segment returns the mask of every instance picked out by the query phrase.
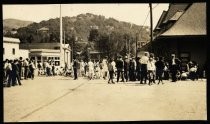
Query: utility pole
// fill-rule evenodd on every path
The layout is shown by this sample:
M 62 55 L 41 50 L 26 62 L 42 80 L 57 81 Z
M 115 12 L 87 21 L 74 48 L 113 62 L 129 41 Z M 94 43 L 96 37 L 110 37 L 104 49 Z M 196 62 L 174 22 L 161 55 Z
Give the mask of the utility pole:
M 128 47 L 128 57 L 130 60 L 130 36 L 128 42 L 129 42 Z
M 150 11 L 150 37 L 151 37 L 150 41 L 152 44 L 153 38 L 153 20 L 152 16 L 153 18 L 152 11 L 152 3 L 149 3 Z
M 73 51 L 74 43 L 74 34 L 73 30 L 74 32 L 74 27 L 71 27 L 71 37 L 73 37 L 72 39 L 73 39 L 71 43 L 71 52 L 72 50 L 71 55 L 71 60 L 73 64 L 73 54 L 74 56 Z
M 61 64 L 62 60 L 62 43 L 63 39 L 62 32 L 62 21 L 61 8 L 61 3 L 60 6 L 60 67 L 62 63 Z
M 138 35 L 138 33 L 136 33 L 136 61 L 137 59 L 137 53 L 138 55 L 137 50 L 138 52 L 137 47 Z
M 65 49 L 65 31 L 63 31 L 64 35 L 64 40 L 63 38 L 64 42 L 64 62 L 65 64 L 66 60 L 65 57 L 66 59 L 65 55 L 66 57 L 65 52 L 66 52 Z M 68 64 L 68 63 L 67 62 L 67 64 Z

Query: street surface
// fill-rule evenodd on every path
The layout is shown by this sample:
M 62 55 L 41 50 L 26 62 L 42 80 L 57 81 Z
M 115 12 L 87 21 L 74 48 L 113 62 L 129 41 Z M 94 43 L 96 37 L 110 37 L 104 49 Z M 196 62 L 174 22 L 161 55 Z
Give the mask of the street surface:
M 152 86 L 140 84 L 137 82 L 126 82 L 125 84 L 121 82 L 117 84 L 108 84 L 106 80 L 89 80 L 80 77 L 79 80 L 74 80 L 69 77 L 54 76 L 56 77 L 37 77 L 33 80 L 22 80 L 22 86 L 17 86 L 8 88 L 4 87 L 4 122 L 25 122 L 64 121 L 130 121 L 153 120 L 207 120 L 206 93 L 206 80 L 192 81 L 180 81 L 173 83 L 169 81 L 165 81 L 165 84 L 153 85 Z

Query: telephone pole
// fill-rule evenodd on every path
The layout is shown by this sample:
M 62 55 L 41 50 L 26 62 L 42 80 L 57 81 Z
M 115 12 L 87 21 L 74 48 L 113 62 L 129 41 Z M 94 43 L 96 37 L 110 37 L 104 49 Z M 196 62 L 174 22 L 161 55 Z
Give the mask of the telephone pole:
M 152 16 L 153 18 L 152 11 L 152 3 L 149 3 L 150 11 L 150 37 L 151 37 L 150 41 L 152 44 L 153 38 L 153 20 Z
M 62 55 L 62 47 L 63 37 L 63 33 L 62 29 L 63 31 L 62 22 L 62 16 L 61 7 L 61 3 L 60 6 L 60 67 L 62 64 L 62 60 L 63 62 Z
M 137 45 L 138 37 L 138 33 L 136 33 L 136 61 L 137 59 L 138 55 L 138 51 L 137 48 L 138 50 Z

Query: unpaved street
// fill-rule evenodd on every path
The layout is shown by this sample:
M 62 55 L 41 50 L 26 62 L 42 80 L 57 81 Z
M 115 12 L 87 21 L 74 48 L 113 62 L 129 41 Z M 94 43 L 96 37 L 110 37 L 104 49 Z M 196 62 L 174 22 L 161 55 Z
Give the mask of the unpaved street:
M 5 87 L 4 90 L 4 122 L 19 122 L 42 121 L 128 121 L 151 120 L 207 120 L 206 107 L 206 81 L 179 81 L 174 83 L 165 80 L 165 84 L 155 85 L 150 86 L 146 85 L 142 85 L 137 82 L 132 82 L 113 84 L 107 84 L 107 81 L 103 80 L 94 80 L 88 81 L 87 79 L 79 78 L 79 80 L 72 80 L 72 78 L 66 77 L 37 77 L 33 80 L 23 80 L 23 85 L 9 88 Z

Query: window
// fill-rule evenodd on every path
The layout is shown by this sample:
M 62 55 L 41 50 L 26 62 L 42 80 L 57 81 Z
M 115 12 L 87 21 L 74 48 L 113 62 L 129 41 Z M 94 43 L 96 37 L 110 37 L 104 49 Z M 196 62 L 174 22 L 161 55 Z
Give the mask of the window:
M 33 56 L 29 59 L 34 60 L 35 60 L 35 57 Z
M 40 61 L 41 61 L 41 56 L 37 56 L 37 60 Z
M 59 47 L 54 47 L 54 49 L 59 50 L 61 48 Z
M 55 60 L 59 60 L 61 58 L 59 57 L 55 57 Z
M 15 55 L 15 48 L 12 49 L 12 54 Z
M 60 61 L 55 61 L 55 66 L 59 66 L 60 65 Z

